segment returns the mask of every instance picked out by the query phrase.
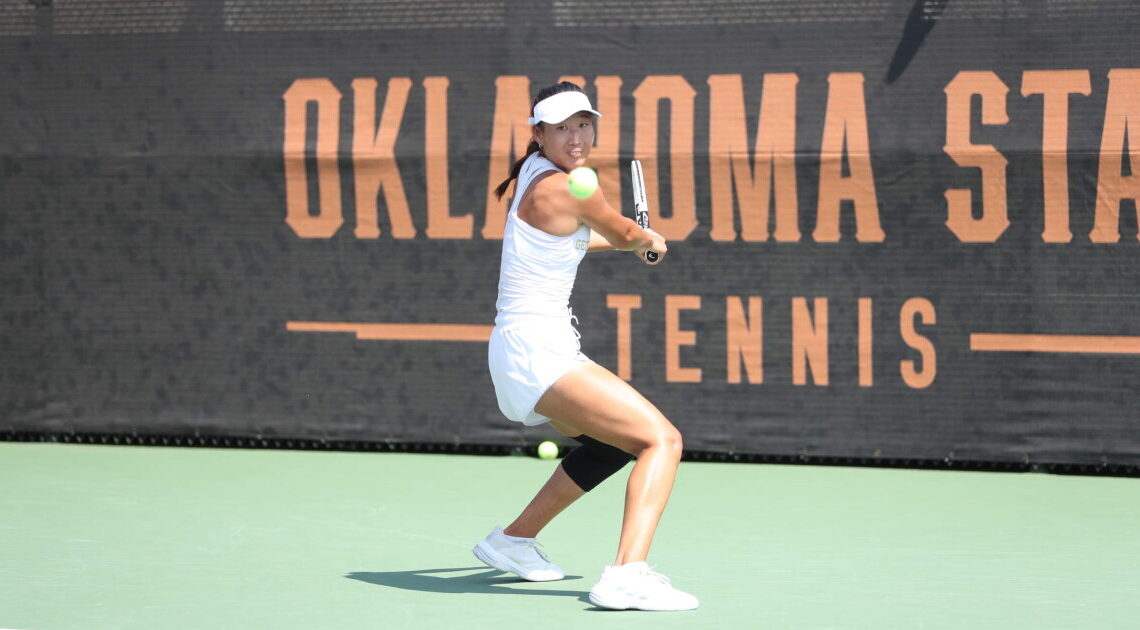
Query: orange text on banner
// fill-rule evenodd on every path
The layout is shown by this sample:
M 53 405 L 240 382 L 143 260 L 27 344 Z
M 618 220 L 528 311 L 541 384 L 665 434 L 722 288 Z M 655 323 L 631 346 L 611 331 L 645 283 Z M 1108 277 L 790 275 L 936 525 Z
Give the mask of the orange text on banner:
M 971 140 L 971 101 L 975 95 L 980 96 L 982 105 L 982 123 L 986 125 L 1007 124 L 1006 99 L 1008 88 L 993 72 L 971 72 L 959 72 L 945 89 L 947 109 L 945 151 L 959 166 L 980 168 L 982 175 L 982 217 L 974 218 L 971 189 L 949 189 L 945 191 L 947 206 L 947 226 L 962 242 L 994 242 L 1009 226 L 1007 211 L 1006 172 L 1007 159 L 992 145 L 973 144 Z
M 284 160 L 286 187 L 286 222 L 301 238 L 330 238 L 342 225 L 340 176 L 338 166 L 341 92 L 327 79 L 316 79 L 297 79 L 283 95 L 285 103 Z M 318 214 L 310 214 L 306 158 L 307 112 L 309 103 L 315 104 L 317 115 L 317 137 L 316 156 L 319 193 Z
M 617 335 L 616 342 L 617 375 L 627 381 L 632 379 L 632 340 L 631 326 L 632 310 L 641 308 L 641 295 L 610 294 L 607 298 L 607 307 L 617 311 L 616 331 Z
M 832 73 L 829 77 L 829 92 L 820 155 L 817 224 L 812 236 L 816 242 L 836 242 L 841 238 L 839 229 L 841 202 L 848 199 L 854 203 L 856 238 L 859 242 L 882 242 L 885 236 L 880 224 L 879 210 L 872 167 L 862 73 Z M 849 172 L 848 176 L 843 176 L 843 165 L 845 157 Z
M 797 213 L 796 158 L 796 85 L 799 78 L 794 74 L 765 74 L 754 151 L 748 151 L 742 75 L 713 75 L 709 77 L 709 179 L 712 221 L 709 237 L 715 241 L 732 241 L 738 236 L 734 224 L 734 188 L 739 209 L 741 239 L 750 242 L 766 241 L 769 237 L 769 208 L 775 206 L 775 240 L 783 242 L 794 242 L 800 239 Z

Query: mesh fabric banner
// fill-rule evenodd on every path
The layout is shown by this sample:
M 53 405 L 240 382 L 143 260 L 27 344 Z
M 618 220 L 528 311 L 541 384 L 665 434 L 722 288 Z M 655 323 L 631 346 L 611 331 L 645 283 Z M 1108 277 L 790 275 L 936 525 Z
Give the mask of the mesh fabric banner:
M 0 431 L 261 436 L 375 441 L 519 444 L 535 436 L 501 418 L 487 373 L 485 338 L 492 322 L 505 203 L 489 196 L 527 142 L 530 97 L 562 76 L 581 84 L 602 113 L 592 159 L 609 202 L 630 214 L 629 161 L 643 160 L 654 227 L 670 240 L 670 256 L 653 269 L 620 252 L 587 255 L 572 300 L 586 354 L 630 381 L 682 429 L 690 450 L 786 455 L 1139 464 L 1140 282 L 1137 200 L 1140 195 L 1140 7 L 1126 0 L 621 2 L 382 2 L 58 0 L 0 7 L 0 152 L 3 300 L 0 304 Z

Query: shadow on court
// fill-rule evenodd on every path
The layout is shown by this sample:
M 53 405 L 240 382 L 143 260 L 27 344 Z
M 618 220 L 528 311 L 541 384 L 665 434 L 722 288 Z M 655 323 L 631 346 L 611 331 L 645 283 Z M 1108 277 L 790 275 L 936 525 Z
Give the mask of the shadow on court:
M 511 584 L 531 584 L 514 576 L 506 576 L 495 570 L 485 570 L 479 573 L 467 574 L 467 572 L 486 568 L 485 566 L 384 572 L 351 572 L 344 577 L 376 585 L 415 591 L 453 594 L 458 593 L 474 593 L 573 597 L 590 604 L 587 591 L 573 590 L 523 589 L 510 588 Z M 580 579 L 582 576 L 567 575 L 562 581 Z

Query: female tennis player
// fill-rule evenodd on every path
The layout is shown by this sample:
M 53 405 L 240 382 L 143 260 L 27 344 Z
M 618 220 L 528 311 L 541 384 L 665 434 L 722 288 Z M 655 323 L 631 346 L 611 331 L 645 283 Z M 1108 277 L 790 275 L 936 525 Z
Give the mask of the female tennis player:
M 649 569 L 646 560 L 654 534 L 670 494 L 682 451 L 682 436 L 660 411 L 622 379 L 582 355 L 568 305 L 578 265 L 587 251 L 632 250 L 646 263 L 646 252 L 658 252 L 658 264 L 667 252 L 665 240 L 653 230 L 643 229 L 609 205 L 600 189 L 583 201 L 569 194 L 568 172 L 586 162 L 595 138 L 595 119 L 601 116 L 576 84 L 564 82 L 540 90 L 532 106 L 532 140 L 525 156 L 512 166 L 509 177 L 495 190 L 500 199 L 514 180 L 516 188 L 504 231 L 495 327 L 489 342 L 489 365 L 500 409 L 508 419 L 532 426 L 546 422 L 582 444 L 563 459 L 555 472 L 517 518 L 505 528 L 496 527 L 473 551 L 487 565 L 531 581 L 561 580 L 565 575 L 537 546 L 535 537 L 559 512 L 635 458 L 635 463 L 628 480 L 623 521 L 616 560 L 605 569 L 588 596 L 596 606 L 613 609 L 686 610 L 698 607 L 697 598 L 672 587 L 667 578 Z

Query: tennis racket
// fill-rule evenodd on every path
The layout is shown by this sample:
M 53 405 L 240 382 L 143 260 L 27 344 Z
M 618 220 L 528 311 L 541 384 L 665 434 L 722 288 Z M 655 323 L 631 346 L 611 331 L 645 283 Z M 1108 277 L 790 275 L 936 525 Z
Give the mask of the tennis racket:
M 638 226 L 644 229 L 649 228 L 649 219 L 648 208 L 643 173 L 641 164 L 639 160 L 631 160 L 631 175 L 633 191 L 635 219 Z M 646 251 L 645 256 L 647 261 L 653 263 L 657 261 L 659 257 L 659 253 L 652 251 Z

